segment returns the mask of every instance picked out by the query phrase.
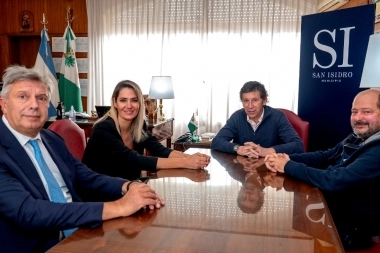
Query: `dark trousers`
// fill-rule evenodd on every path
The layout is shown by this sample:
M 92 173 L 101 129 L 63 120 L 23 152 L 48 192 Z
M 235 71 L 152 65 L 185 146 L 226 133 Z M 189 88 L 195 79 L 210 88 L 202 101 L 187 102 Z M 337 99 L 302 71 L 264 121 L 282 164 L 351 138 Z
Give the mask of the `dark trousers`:
M 348 233 L 337 227 L 338 233 L 339 235 L 345 251 L 354 251 L 359 250 L 366 249 L 371 247 L 373 243 L 372 240 L 372 236 L 368 235 L 362 231 L 355 230 Z

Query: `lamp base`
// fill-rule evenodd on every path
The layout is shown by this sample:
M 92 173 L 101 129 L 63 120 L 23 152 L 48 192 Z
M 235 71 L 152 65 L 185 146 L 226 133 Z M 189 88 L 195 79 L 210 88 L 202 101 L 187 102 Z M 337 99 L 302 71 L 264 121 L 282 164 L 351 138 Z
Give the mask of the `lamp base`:
M 158 119 L 158 121 L 164 121 L 165 119 L 163 116 L 162 110 L 163 106 L 162 103 L 162 99 L 160 99 L 159 110 L 160 108 L 160 115 Z

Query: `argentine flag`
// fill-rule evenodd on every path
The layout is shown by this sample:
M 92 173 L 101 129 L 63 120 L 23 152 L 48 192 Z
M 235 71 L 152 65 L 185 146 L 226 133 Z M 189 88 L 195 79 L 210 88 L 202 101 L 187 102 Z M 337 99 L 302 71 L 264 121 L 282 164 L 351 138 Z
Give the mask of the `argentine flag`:
M 79 112 L 83 112 L 83 108 L 81 98 L 81 93 L 79 79 L 78 71 L 77 62 L 75 54 L 75 40 L 76 38 L 70 26 L 68 25 L 65 30 L 63 37 L 65 39 L 63 51 L 62 61 L 60 74 L 59 79 L 59 92 L 61 100 L 65 104 L 66 108 L 74 107 L 75 111 Z
M 46 75 L 51 79 L 52 87 L 52 95 L 48 111 L 48 117 L 57 116 L 55 107 L 58 105 L 59 99 L 59 92 L 57 78 L 52 57 L 52 55 L 48 41 L 50 40 L 48 36 L 47 31 L 44 27 L 41 32 L 41 43 L 39 49 L 34 67 L 34 70 L 42 75 Z

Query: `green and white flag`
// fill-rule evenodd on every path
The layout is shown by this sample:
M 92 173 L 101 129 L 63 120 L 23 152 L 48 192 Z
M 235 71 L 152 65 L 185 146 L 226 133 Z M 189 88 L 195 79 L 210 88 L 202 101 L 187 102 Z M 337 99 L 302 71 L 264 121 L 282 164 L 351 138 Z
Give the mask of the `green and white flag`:
M 67 110 L 70 110 L 70 106 L 74 106 L 75 111 L 82 112 L 83 108 L 81 98 L 81 94 L 77 63 L 75 55 L 75 40 L 76 38 L 70 26 L 68 25 L 65 30 L 63 37 L 65 41 L 64 44 L 63 54 L 58 86 L 59 86 L 59 90 L 60 100 L 64 103 Z
M 188 124 L 188 128 L 191 133 L 192 133 L 198 129 L 198 128 L 195 122 L 194 114 L 193 114 L 189 123 Z

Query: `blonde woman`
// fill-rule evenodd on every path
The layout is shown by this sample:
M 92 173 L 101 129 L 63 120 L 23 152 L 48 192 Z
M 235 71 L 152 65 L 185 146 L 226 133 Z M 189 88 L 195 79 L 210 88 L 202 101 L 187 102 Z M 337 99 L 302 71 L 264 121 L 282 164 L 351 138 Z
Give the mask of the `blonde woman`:
M 145 122 L 145 111 L 143 95 L 139 86 L 135 83 L 129 80 L 125 80 L 118 83 L 113 92 L 111 102 L 111 109 L 95 123 L 83 156 L 83 162 L 89 167 L 95 171 L 104 174 L 125 178 L 132 180 L 139 178 L 142 170 L 146 170 L 154 172 L 157 170 L 185 168 L 188 169 L 202 169 L 208 165 L 210 161 L 210 157 L 203 154 L 188 155 L 171 149 L 164 146 L 148 131 Z M 144 149 L 148 150 L 152 156 L 143 156 Z

